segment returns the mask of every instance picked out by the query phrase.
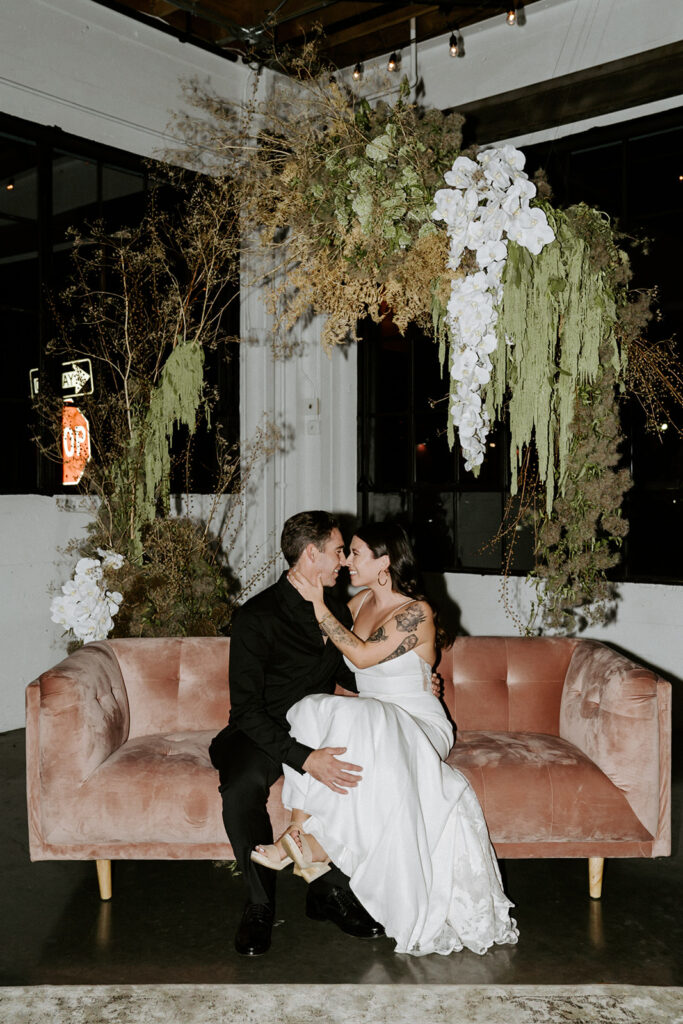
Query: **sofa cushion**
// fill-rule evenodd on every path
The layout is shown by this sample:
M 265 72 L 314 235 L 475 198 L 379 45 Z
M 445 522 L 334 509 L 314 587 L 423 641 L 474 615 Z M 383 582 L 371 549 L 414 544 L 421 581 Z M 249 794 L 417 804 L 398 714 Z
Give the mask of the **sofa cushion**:
M 505 730 L 559 735 L 560 704 L 566 674 L 577 640 L 563 637 L 459 637 L 453 646 L 442 651 L 439 669 L 444 681 L 444 700 L 459 730 Z
M 632 840 L 647 841 L 653 838 L 633 812 L 625 796 L 596 765 L 573 744 L 556 736 L 522 732 L 469 731 L 457 734 L 457 742 L 449 754 L 448 763 L 462 772 L 473 785 L 483 810 L 493 843 L 555 842 Z
M 51 822 L 43 822 L 47 841 L 53 843 L 74 843 L 111 842 L 115 836 L 128 846 L 132 843 L 189 843 L 198 844 L 225 843 L 225 832 L 221 816 L 222 805 L 218 787 L 218 775 L 209 760 L 208 747 L 214 734 L 213 730 L 158 734 L 132 739 L 125 743 L 99 766 L 75 793 L 62 792 L 60 800 L 46 800 L 42 809 L 52 807 L 58 810 Z M 290 817 L 281 804 L 282 780 L 278 780 L 271 789 L 268 805 L 276 835 L 285 829 Z

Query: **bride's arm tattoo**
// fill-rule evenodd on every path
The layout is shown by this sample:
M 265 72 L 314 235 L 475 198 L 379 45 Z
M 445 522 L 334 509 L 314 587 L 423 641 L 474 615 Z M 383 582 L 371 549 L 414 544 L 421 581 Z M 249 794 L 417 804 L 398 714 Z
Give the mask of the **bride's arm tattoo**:
M 398 630 L 406 633 L 410 633 L 416 630 L 420 623 L 426 621 L 426 616 L 424 612 L 418 605 L 396 615 L 396 621 Z
M 408 635 L 396 649 L 396 650 L 386 657 L 379 663 L 384 663 L 399 657 L 403 654 L 413 649 L 417 645 L 418 639 L 415 634 Z
M 334 616 L 330 614 L 320 621 L 319 625 L 321 630 L 336 644 L 350 648 L 356 648 L 362 645 L 363 642 L 351 632 L 344 627 Z
M 377 630 L 373 634 L 368 637 L 367 641 L 368 643 L 381 642 L 387 639 L 387 634 L 384 626 L 379 626 Z

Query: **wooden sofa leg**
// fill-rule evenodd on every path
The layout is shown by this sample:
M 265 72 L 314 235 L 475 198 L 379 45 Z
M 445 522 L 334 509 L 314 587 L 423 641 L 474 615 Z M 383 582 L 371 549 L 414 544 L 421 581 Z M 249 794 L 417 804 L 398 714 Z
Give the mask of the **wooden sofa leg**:
M 96 860 L 97 875 L 99 887 L 100 899 L 104 901 L 109 901 L 112 897 L 111 866 L 111 860 Z
M 604 864 L 604 858 L 592 857 L 588 859 L 589 877 L 589 892 L 591 898 L 597 900 L 601 898 L 603 876 Z

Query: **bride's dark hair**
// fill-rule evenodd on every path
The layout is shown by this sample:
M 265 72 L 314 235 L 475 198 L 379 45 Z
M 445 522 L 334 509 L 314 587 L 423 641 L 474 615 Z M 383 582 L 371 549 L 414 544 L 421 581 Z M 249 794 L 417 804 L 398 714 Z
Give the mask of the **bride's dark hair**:
M 405 530 L 400 524 L 393 522 L 365 524 L 355 531 L 355 535 L 366 543 L 376 558 L 386 555 L 389 557 L 390 563 L 388 571 L 392 582 L 392 589 L 416 600 L 426 600 L 413 550 Z
M 452 643 L 452 638 L 440 625 L 438 619 L 438 610 L 425 595 L 415 556 L 407 534 L 401 525 L 395 522 L 367 523 L 355 531 L 355 535 L 366 543 L 376 558 L 386 554 L 390 559 L 389 571 L 393 590 L 416 600 L 426 601 L 432 609 L 436 635 L 437 652 Z

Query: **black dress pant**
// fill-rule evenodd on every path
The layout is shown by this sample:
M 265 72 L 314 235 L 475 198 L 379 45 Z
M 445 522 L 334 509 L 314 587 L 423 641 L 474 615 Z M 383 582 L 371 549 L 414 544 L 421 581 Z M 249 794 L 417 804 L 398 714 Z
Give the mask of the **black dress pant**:
M 277 872 L 260 866 L 250 859 L 250 853 L 256 845 L 272 843 L 273 833 L 266 806 L 270 788 L 282 773 L 282 765 L 274 761 L 244 733 L 226 728 L 212 740 L 209 751 L 212 763 L 218 771 L 223 805 L 223 822 L 247 891 L 247 900 L 252 903 L 274 905 Z M 310 888 L 321 895 L 335 887 L 349 888 L 349 878 L 332 865 L 330 871 L 311 884 Z

